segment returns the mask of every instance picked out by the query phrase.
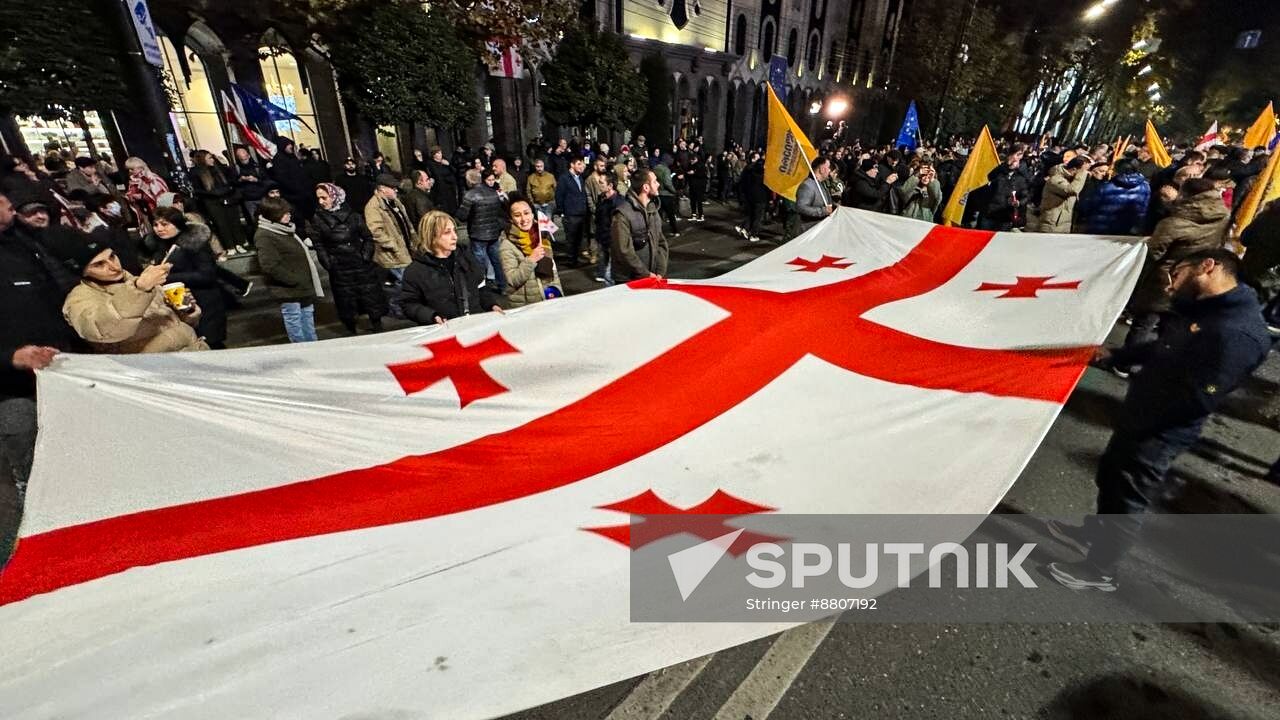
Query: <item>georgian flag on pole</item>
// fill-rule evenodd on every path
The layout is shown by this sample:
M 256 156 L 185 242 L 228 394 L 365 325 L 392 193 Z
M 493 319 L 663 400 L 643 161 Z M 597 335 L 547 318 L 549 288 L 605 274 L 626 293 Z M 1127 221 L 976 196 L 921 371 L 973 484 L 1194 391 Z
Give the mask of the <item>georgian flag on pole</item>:
M 993 234 L 844 209 L 790 243 L 717 279 L 644 281 L 547 303 L 377 336 L 220 352 L 66 357 L 39 375 L 41 434 L 17 553 L 0 578 L 0 716 L 10 720 L 56 717 L 367 717 L 395 714 L 477 719 L 516 711 L 765 636 L 786 627 L 761 623 L 629 623 L 627 513 L 987 513 L 1017 478 L 1120 311 L 1143 265 L 1143 243 L 1083 235 Z
M 276 149 L 274 144 L 264 138 L 249 125 L 243 108 L 238 97 L 232 98 L 223 90 L 221 96 L 225 122 L 231 130 L 233 137 L 238 137 L 241 143 L 252 149 L 263 159 L 269 159 L 275 155 Z

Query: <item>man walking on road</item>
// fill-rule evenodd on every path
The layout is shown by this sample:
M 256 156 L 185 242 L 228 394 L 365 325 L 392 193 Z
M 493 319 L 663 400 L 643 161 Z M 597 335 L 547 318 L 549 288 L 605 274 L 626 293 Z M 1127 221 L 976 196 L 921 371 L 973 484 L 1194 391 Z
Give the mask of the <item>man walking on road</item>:
M 1047 529 L 1058 539 L 1087 556 L 1082 563 L 1051 563 L 1048 568 L 1054 579 L 1070 589 L 1116 590 L 1116 565 L 1136 540 L 1143 514 L 1165 488 L 1166 475 L 1174 459 L 1198 440 L 1204 423 L 1226 396 L 1241 384 L 1265 359 L 1271 343 L 1254 290 L 1238 283 L 1239 259 L 1227 249 L 1211 249 L 1190 254 L 1170 269 L 1168 282 L 1177 312 L 1159 337 L 1141 345 L 1100 352 L 1101 360 L 1143 368 L 1132 379 L 1117 425 L 1097 469 L 1097 515 L 1089 516 L 1084 526 L 1077 528 L 1050 521 Z
M 563 216 L 565 237 L 569 249 L 571 262 L 578 263 L 585 259 L 580 257 L 584 249 L 584 242 L 589 248 L 590 240 L 587 236 L 589 213 L 584 174 L 585 164 L 581 157 L 572 159 L 567 172 L 560 176 L 556 184 L 555 201 L 557 208 Z

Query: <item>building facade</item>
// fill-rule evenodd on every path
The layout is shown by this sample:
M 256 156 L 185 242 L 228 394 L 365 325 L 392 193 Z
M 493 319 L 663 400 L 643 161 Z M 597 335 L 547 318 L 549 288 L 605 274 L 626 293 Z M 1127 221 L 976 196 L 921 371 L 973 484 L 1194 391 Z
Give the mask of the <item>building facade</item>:
M 667 144 L 679 137 L 702 137 L 714 151 L 734 141 L 752 147 L 763 144 L 767 114 L 766 89 L 771 66 L 780 66 L 786 107 L 815 142 L 845 127 L 854 135 L 876 134 L 884 89 L 891 74 L 902 0 L 586 0 L 581 3 L 582 18 L 623 37 L 634 62 L 656 52 L 664 57 L 672 74 L 671 114 L 673 121 L 668 138 L 650 138 L 651 143 Z M 302 29 L 247 23 L 242 12 L 218 12 L 215 5 L 178 0 L 149 0 L 163 55 L 166 102 L 152 113 L 116 114 L 96 119 L 90 130 L 96 148 L 118 156 L 138 155 L 158 166 L 166 161 L 184 168 L 189 152 L 199 148 L 222 154 L 236 141 L 226 125 L 224 97 L 234 97 L 232 82 L 298 115 L 301 120 L 276 122 L 275 133 L 294 139 L 301 146 L 319 149 L 334 165 L 350 154 L 367 158 L 381 150 L 396 169 L 404 167 L 415 150 L 439 144 L 448 152 L 460 141 L 474 147 L 491 140 L 501 148 L 515 153 L 534 138 L 566 136 L 572 129 L 545 126 L 539 107 L 540 79 L 532 57 L 522 78 L 498 77 L 478 63 L 472 82 L 482 110 L 469 128 L 448 134 L 423 126 L 374 127 L 342 103 L 335 74 L 320 45 Z M 29 147 L 55 134 L 73 143 L 88 132 L 18 123 Z

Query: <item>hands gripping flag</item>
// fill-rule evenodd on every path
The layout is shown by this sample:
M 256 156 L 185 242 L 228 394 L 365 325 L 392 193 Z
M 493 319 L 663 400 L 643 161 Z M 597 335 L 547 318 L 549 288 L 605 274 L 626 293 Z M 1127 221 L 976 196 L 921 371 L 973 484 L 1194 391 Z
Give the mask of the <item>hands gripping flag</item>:
M 841 209 L 833 217 L 758 260 L 711 281 L 645 281 L 522 309 L 370 337 L 234 351 L 141 356 L 71 356 L 40 374 L 41 434 L 17 553 L 0 578 L 1 717 L 11 720 L 54 717 L 361 717 L 390 713 L 455 718 L 492 717 L 566 696 L 777 632 L 778 625 L 630 623 L 628 617 L 629 514 L 871 513 L 987 513 L 1017 477 L 1117 316 L 1142 266 L 1143 244 L 1081 235 L 993 234 Z

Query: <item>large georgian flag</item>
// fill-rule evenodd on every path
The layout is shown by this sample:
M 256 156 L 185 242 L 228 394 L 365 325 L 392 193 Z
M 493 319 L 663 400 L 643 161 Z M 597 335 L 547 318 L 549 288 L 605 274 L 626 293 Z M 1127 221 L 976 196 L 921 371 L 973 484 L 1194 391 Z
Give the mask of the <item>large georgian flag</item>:
M 714 281 L 646 282 L 421 329 L 314 344 L 192 354 L 65 358 L 40 375 L 41 434 L 19 549 L 0 581 L 0 718 L 490 717 L 562 697 L 776 632 L 779 625 L 629 623 L 627 510 L 685 513 L 986 513 L 1014 482 L 1113 323 L 1140 270 L 1144 245 L 1082 235 L 991 234 L 842 209 L 796 240 Z

